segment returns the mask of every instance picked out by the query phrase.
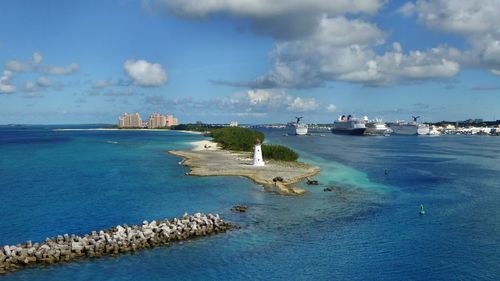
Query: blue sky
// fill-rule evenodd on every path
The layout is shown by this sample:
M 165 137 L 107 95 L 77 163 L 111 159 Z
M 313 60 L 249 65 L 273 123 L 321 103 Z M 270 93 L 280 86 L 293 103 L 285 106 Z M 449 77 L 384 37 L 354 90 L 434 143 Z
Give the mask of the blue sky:
M 500 18 L 494 13 L 500 9 L 498 0 L 468 1 L 421 0 L 413 1 L 354 0 L 324 1 L 244 0 L 162 0 L 132 1 L 0 1 L 0 123 L 62 124 L 67 123 L 115 123 L 118 115 L 124 112 L 140 112 L 144 119 L 151 111 L 177 115 L 181 122 L 227 122 L 234 120 L 244 123 L 285 122 L 300 114 L 308 122 L 330 123 L 340 114 L 366 115 L 387 120 L 406 119 L 413 114 L 421 115 L 424 121 L 454 120 L 471 118 L 500 119 Z

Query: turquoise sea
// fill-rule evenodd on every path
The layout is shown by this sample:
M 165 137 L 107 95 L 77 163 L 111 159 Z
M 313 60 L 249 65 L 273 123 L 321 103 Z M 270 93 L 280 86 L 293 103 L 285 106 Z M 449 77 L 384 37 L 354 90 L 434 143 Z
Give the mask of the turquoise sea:
M 180 158 L 166 154 L 167 150 L 191 148 L 188 143 L 205 137 L 177 132 L 119 131 L 53 131 L 61 126 L 0 127 L 0 245 L 42 240 L 46 237 L 67 233 L 82 234 L 120 224 L 138 224 L 145 220 L 177 217 L 186 212 L 213 212 L 240 225 L 241 229 L 224 234 L 126 255 L 32 268 L 1 276 L 2 280 L 380 280 L 499 280 L 500 273 L 500 137 L 475 136 L 405 137 L 359 137 L 334 135 L 287 137 L 279 130 L 264 130 L 268 142 L 285 144 L 300 152 L 301 160 L 321 167 L 320 186 L 301 185 L 309 191 L 307 195 L 300 197 L 281 196 L 263 192 L 262 188 L 244 177 L 186 177 L 187 168 L 179 165 Z M 232 213 L 229 209 L 236 204 L 249 205 L 248 212 L 241 214 Z M 427 213 L 424 217 L 418 214 L 419 204 L 424 204 Z M 334 186 L 334 192 L 323 192 L 324 186 Z

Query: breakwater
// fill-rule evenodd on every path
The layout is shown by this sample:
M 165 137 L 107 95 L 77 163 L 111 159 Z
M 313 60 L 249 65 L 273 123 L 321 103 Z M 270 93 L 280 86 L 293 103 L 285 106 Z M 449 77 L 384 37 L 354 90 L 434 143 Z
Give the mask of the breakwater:
M 83 236 L 71 235 L 66 234 L 51 238 L 47 238 L 44 242 L 38 243 L 26 242 L 22 244 L 4 246 L 0 248 L 0 274 L 17 270 L 24 267 L 37 264 L 52 264 L 62 262 L 68 262 L 75 259 L 88 258 L 95 258 L 103 256 L 111 256 L 164 245 L 197 237 L 221 233 L 236 227 L 233 223 L 222 220 L 218 215 L 196 213 L 192 215 L 185 214 L 179 219 L 156 221 L 144 221 L 142 225 L 129 226 L 125 224 L 114 227 L 110 229 L 92 232 Z

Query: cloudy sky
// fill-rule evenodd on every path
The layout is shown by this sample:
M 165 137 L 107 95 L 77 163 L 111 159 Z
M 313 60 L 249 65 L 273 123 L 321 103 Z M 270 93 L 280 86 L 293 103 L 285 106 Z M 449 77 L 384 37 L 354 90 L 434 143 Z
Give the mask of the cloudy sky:
M 421 115 L 424 121 L 454 120 L 471 118 L 500 119 L 500 0 L 428 0 L 406 1 L 374 0 L 205 0 L 28 1 L 0 1 L 0 124 L 11 123 L 59 124 L 68 123 L 114 123 L 121 112 L 140 112 L 144 118 L 151 112 L 173 113 L 183 122 L 227 122 L 234 120 L 244 123 L 286 122 L 296 115 L 304 116 L 306 122 L 331 122 L 340 114 L 366 115 L 387 120 L 408 119 L 410 115 Z

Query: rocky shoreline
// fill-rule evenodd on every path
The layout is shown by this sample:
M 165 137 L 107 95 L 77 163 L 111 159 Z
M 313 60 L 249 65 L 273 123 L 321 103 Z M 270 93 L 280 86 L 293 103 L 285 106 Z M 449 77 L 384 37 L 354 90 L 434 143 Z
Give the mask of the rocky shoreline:
M 86 258 L 97 258 L 103 256 L 112 256 L 144 249 L 151 248 L 198 237 L 221 233 L 237 227 L 236 225 L 222 220 L 218 215 L 196 213 L 192 215 L 185 214 L 179 219 L 156 221 L 144 221 L 141 226 L 119 225 L 110 229 L 92 232 L 83 236 L 71 235 L 66 234 L 51 238 L 47 238 L 44 242 L 38 243 L 27 242 L 15 245 L 6 245 L 0 248 L 0 274 L 15 271 L 21 268 L 37 264 L 52 264 Z
M 301 195 L 307 192 L 303 189 L 295 187 L 292 185 L 318 174 L 321 168 L 298 162 L 270 161 L 263 160 L 267 163 L 262 167 L 256 167 L 252 165 L 252 155 L 248 152 L 238 152 L 220 149 L 216 149 L 217 144 L 209 141 L 204 141 L 205 146 L 200 147 L 198 142 L 194 142 L 195 148 L 189 151 L 185 150 L 181 151 L 169 151 L 170 154 L 184 158 L 181 164 L 192 168 L 186 175 L 201 176 L 243 176 L 249 178 L 255 182 L 264 186 L 264 190 L 277 193 L 283 195 Z M 281 181 L 273 180 L 280 177 Z

